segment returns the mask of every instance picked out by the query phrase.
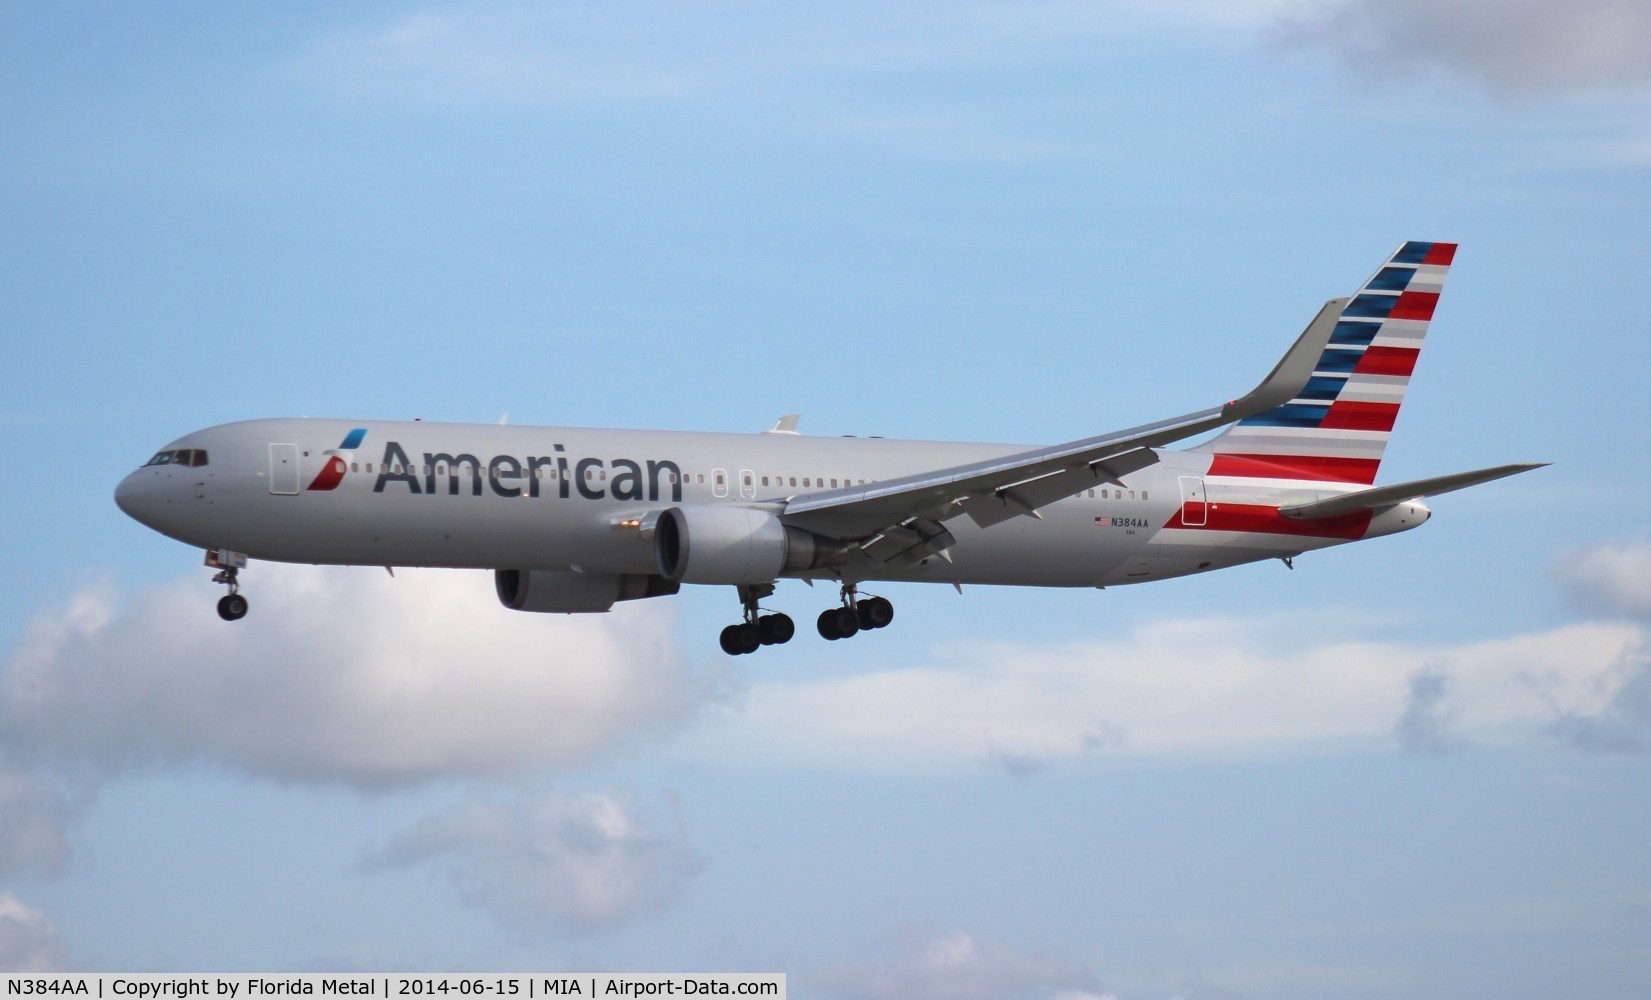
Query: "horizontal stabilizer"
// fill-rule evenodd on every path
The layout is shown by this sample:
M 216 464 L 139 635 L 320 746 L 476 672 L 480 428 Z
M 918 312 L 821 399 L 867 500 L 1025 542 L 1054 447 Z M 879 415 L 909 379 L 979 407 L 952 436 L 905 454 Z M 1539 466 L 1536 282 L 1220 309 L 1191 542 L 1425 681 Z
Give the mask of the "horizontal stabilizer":
M 1455 491 L 1543 467 L 1550 463 L 1529 463 L 1508 465 L 1447 475 L 1382 487 L 1363 490 L 1319 501 L 1281 508 L 1279 514 L 1299 519 L 1316 519 L 1333 517 L 1368 510 L 1377 510 L 1408 501 Z

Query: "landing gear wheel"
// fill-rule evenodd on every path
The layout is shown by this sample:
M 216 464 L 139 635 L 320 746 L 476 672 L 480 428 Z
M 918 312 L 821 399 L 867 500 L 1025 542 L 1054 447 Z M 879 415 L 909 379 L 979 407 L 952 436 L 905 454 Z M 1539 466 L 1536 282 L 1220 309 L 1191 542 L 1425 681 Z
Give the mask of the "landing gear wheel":
M 784 614 L 777 613 L 760 617 L 757 621 L 756 625 L 762 645 L 777 645 L 789 642 L 795 633 L 795 625 L 792 619 Z
M 881 597 L 874 597 L 857 602 L 857 618 L 860 629 L 865 630 L 879 629 L 887 626 L 892 620 L 894 612 L 891 602 Z
M 851 637 L 860 631 L 860 624 L 855 608 L 845 607 L 831 608 L 821 613 L 817 621 L 817 630 L 822 637 L 828 640 L 836 640 Z
M 728 626 L 723 630 L 719 638 L 719 643 L 724 652 L 730 655 L 742 655 L 752 653 L 762 644 L 757 626 L 747 623 L 741 623 Z
M 238 593 L 234 593 L 222 597 L 217 605 L 217 612 L 224 621 L 238 621 L 248 613 L 249 604 L 246 598 Z

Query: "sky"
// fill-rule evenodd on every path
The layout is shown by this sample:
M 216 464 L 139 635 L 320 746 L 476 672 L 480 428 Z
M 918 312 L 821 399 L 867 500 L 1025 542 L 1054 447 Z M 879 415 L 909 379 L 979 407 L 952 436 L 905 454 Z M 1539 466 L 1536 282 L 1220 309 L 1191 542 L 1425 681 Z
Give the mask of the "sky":
M 1651 228 L 1651 7 L 1627 0 L 1404 0 L 761 4 L 0 4 L 0 442 L 17 462 L 0 498 L 0 971 L 785 971 L 794 997 L 852 1000 L 1216 1000 L 1323 997 L 1639 997 L 1651 973 L 1651 485 L 1641 290 Z M 226 626 L 201 555 L 127 520 L 111 502 L 116 482 L 174 437 L 232 419 L 289 415 L 757 431 L 798 412 L 803 433 L 1018 442 L 1067 441 L 1215 405 L 1251 387 L 1328 297 L 1347 294 L 1409 239 L 1461 244 L 1379 482 L 1531 460 L 1548 469 L 1438 499 L 1424 530 L 1280 563 L 1107 592 L 892 586 L 893 627 L 843 643 L 798 640 L 731 659 L 714 642 L 738 604 L 720 587 L 581 617 L 511 614 L 484 573 L 254 564 L 242 577 L 254 613 Z M 805 623 L 836 595 L 789 581 L 770 602 Z

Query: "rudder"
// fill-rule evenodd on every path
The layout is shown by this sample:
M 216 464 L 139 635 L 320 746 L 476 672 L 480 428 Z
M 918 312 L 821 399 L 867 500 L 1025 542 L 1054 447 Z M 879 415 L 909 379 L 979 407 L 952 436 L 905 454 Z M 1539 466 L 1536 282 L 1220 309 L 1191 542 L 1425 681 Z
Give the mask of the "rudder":
M 1310 380 L 1296 399 L 1240 421 L 1193 450 L 1215 454 L 1207 475 L 1372 484 L 1457 246 L 1451 243 L 1409 241 L 1399 248 L 1345 306 Z

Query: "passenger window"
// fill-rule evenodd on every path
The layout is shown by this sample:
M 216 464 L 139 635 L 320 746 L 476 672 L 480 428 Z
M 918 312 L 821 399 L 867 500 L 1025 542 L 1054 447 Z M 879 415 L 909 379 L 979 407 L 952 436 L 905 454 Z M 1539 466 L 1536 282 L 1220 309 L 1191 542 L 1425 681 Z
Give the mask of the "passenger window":
M 761 484 L 764 488 L 769 486 L 769 477 L 764 475 L 761 479 Z
M 1134 501 L 1135 497 L 1135 491 L 1131 490 L 1129 493 L 1129 499 Z
M 598 478 L 602 481 L 607 481 L 607 470 L 603 469 L 604 470 L 600 470 Z
M 804 477 L 802 483 L 805 488 L 810 486 L 810 477 Z
M 796 477 L 790 477 L 790 486 L 794 487 L 798 486 Z
M 830 482 L 832 487 L 835 488 L 838 486 L 838 480 L 834 477 Z
M 441 465 L 436 465 L 436 475 L 440 476 L 446 474 L 445 467 Z
M 353 473 L 357 473 L 359 470 L 359 463 L 353 462 L 350 465 L 350 471 Z
M 1148 500 L 1148 492 L 1144 490 L 1141 493 L 1141 499 L 1144 501 Z
M 696 474 L 697 484 L 702 486 L 704 483 L 704 474 Z

